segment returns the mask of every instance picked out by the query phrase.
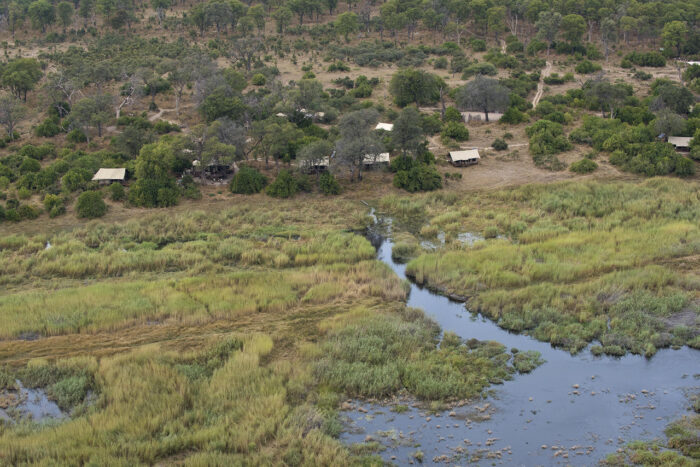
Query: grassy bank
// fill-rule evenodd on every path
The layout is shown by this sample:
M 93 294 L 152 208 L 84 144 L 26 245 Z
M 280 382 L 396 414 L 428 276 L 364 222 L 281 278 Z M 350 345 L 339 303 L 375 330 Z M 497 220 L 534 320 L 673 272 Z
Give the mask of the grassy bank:
M 464 342 L 449 334 L 438 347 L 439 329 L 418 310 L 405 309 L 407 285 L 375 258 L 375 252 L 368 240 L 350 232 L 366 225 L 366 206 L 342 199 L 312 207 L 300 201 L 261 203 L 255 199 L 224 211 L 158 214 L 122 223 L 94 223 L 68 231 L 5 236 L 0 241 L 0 259 L 5 266 L 0 302 L 0 397 L 16 393 L 15 378 L 28 387 L 42 388 L 71 418 L 60 423 L 20 420 L 16 425 L 0 423 L 0 464 L 52 463 L 65 464 L 130 464 L 180 463 L 184 465 L 287 464 L 341 465 L 378 463 L 372 454 L 346 448 L 336 438 L 342 428 L 336 414 L 341 400 L 348 397 L 375 397 L 406 393 L 429 402 L 480 397 L 489 386 L 539 365 L 538 355 L 512 354 L 498 343 Z
M 700 278 L 697 273 L 700 250 L 700 186 L 696 183 L 670 179 L 654 179 L 639 183 L 569 183 L 541 186 L 529 186 L 465 197 L 448 194 L 427 195 L 417 199 L 385 198 L 380 205 L 412 228 L 413 241 L 402 239 L 401 256 L 422 238 L 431 239 L 443 232 L 446 244 L 434 253 L 422 253 L 408 264 L 407 272 L 419 283 L 469 298 L 469 307 L 486 315 L 508 330 L 528 333 L 537 338 L 577 352 L 591 342 L 600 342 L 593 350 L 618 355 L 628 352 L 653 355 L 657 348 L 678 345 L 700 346 L 698 315 L 700 308 Z M 484 238 L 472 245 L 464 240 L 467 236 Z

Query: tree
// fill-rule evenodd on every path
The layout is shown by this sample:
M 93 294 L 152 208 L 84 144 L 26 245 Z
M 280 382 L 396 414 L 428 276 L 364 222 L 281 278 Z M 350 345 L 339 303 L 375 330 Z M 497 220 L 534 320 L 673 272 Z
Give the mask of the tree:
M 547 43 L 547 54 L 548 56 L 552 43 L 556 38 L 562 18 L 560 13 L 549 11 L 540 12 L 535 26 L 538 32 L 537 37 Z
M 2 85 L 10 89 L 17 97 L 26 101 L 27 92 L 33 89 L 40 80 L 43 75 L 39 62 L 35 59 L 31 58 L 19 58 L 9 62 L 2 70 L 2 74 L 0 78 Z
M 663 28 L 661 36 L 662 36 L 664 47 L 669 48 L 676 48 L 677 56 L 681 56 L 682 49 L 688 38 L 688 28 L 686 23 L 681 21 L 672 21 L 665 24 Z
M 317 140 L 302 147 L 297 154 L 297 159 L 299 162 L 300 166 L 308 170 L 321 165 L 325 162 L 325 160 L 330 158 L 334 147 L 332 143 L 327 140 Z
M 149 144 L 142 147 L 139 156 L 136 161 L 135 170 L 136 181 L 129 191 L 129 200 L 133 205 L 151 207 L 163 207 L 177 204 L 179 196 L 174 177 L 170 173 L 174 156 L 172 148 L 167 141 L 162 140 L 157 143 Z
M 195 126 L 189 134 L 192 145 L 193 160 L 198 161 L 200 167 L 205 168 L 210 165 L 230 165 L 236 160 L 236 150 L 235 146 L 220 141 L 218 137 L 220 122 L 215 122 L 208 126 L 203 124 Z
M 346 12 L 339 15 L 336 19 L 334 23 L 336 28 L 340 34 L 344 36 L 346 42 L 350 41 L 349 40 L 349 35 L 357 31 L 359 27 L 358 17 L 356 13 L 350 12 Z
M 74 13 L 74 8 L 72 3 L 67 1 L 63 1 L 57 4 L 57 12 L 62 26 L 65 33 L 67 27 L 71 25 Z
M 84 22 L 84 27 L 87 27 L 88 21 L 93 16 L 95 8 L 95 0 L 80 0 L 79 4 L 78 11 L 79 16 L 83 18 Z
M 584 84 L 583 89 L 586 96 L 597 101 L 601 110 L 602 117 L 605 118 L 605 110 L 608 109 L 610 113 L 610 118 L 614 118 L 614 110 L 624 98 L 627 94 L 624 88 L 618 85 L 614 85 L 602 77 L 599 77 L 588 81 Z
M 421 70 L 408 68 L 398 71 L 392 78 L 390 84 L 390 91 L 394 97 L 396 104 L 401 107 L 414 103 L 420 105 L 436 103 L 440 97 L 439 87 L 444 87 L 444 83 L 441 78 Z
M 262 5 L 254 5 L 248 9 L 247 14 L 248 17 L 252 18 L 255 25 L 258 30 L 259 35 L 260 34 L 264 33 L 265 25 L 266 21 L 265 20 L 266 17 L 264 9 Z
M 345 114 L 339 122 L 340 138 L 336 143 L 336 156 L 338 163 L 349 167 L 351 172 L 351 179 L 361 180 L 363 166 L 367 159 L 373 160 L 382 152 L 383 148 L 376 134 L 373 130 L 379 116 L 375 109 L 363 109 Z
M 488 78 L 478 75 L 477 77 L 458 90 L 455 98 L 459 107 L 463 109 L 484 111 L 486 123 L 489 121 L 488 113 L 500 110 L 503 111 L 508 107 L 510 100 L 510 90 L 494 79 Z
M 286 7 L 281 7 L 273 12 L 272 16 L 276 23 L 277 29 L 278 34 L 284 34 L 284 33 L 291 22 L 293 15 L 292 11 Z
M 14 96 L 9 94 L 2 94 L 0 97 L 0 125 L 3 125 L 6 129 L 9 138 L 13 140 L 16 126 L 26 114 L 26 109 L 20 100 Z
M 685 120 L 679 115 L 668 109 L 663 109 L 657 113 L 656 118 L 653 123 L 656 134 L 664 134 L 668 136 L 676 135 L 682 132 L 685 128 Z
M 652 85 L 653 93 L 656 97 L 651 103 L 651 110 L 655 111 L 664 108 L 668 108 L 677 114 L 687 115 L 691 106 L 695 103 L 693 93 L 685 87 L 671 82 L 663 82 L 657 86 Z
M 617 30 L 616 25 L 614 20 L 610 18 L 605 18 L 601 21 L 600 30 L 601 39 L 604 45 L 604 52 L 606 61 L 608 60 L 609 50 L 609 46 L 610 42 L 614 42 L 617 37 Z
M 155 10 L 158 17 L 159 23 L 162 23 L 165 17 L 165 12 L 171 5 L 170 0 L 151 0 L 151 7 Z
M 102 137 L 102 127 L 111 117 L 111 104 L 112 100 L 111 96 L 102 94 L 91 97 L 87 97 L 77 101 L 71 110 L 70 117 L 71 123 L 76 127 L 81 129 L 85 135 L 89 137 L 88 128 L 95 127 L 98 131 L 98 136 Z
M 245 166 L 242 166 L 234 176 L 229 186 L 231 192 L 238 194 L 252 194 L 259 193 L 267 185 L 268 181 L 266 177 L 257 170 L 253 168 Z
M 16 29 L 22 25 L 25 18 L 25 14 L 24 7 L 17 2 L 13 1 L 8 5 L 7 16 L 8 27 L 9 27 L 14 40 Z
M 76 203 L 76 207 L 77 217 L 82 218 L 94 218 L 101 217 L 107 212 L 107 207 L 100 193 L 96 191 L 87 191 L 80 194 Z
M 233 38 L 227 43 L 227 55 L 232 64 L 242 63 L 244 65 L 247 72 L 251 71 L 253 62 L 257 59 L 259 54 L 263 50 L 264 45 L 260 38 L 247 36 L 249 37 Z
M 46 27 L 54 23 L 56 19 L 56 14 L 54 6 L 46 0 L 36 0 L 30 4 L 27 11 L 33 27 L 36 29 L 41 29 L 42 33 L 46 32 Z
M 583 35 L 586 31 L 586 23 L 584 18 L 577 14 L 570 14 L 563 17 L 560 24 L 564 39 L 571 43 L 579 43 Z
M 333 14 L 333 10 L 337 7 L 338 3 L 338 0 L 323 0 L 324 5 L 328 8 L 329 12 L 329 16 Z
M 506 20 L 506 6 L 495 6 L 487 10 L 487 23 L 488 31 L 494 34 L 496 40 L 499 41 L 500 34 L 504 33 L 507 29 Z
M 401 150 L 404 156 L 409 152 L 415 152 L 418 148 L 423 140 L 422 119 L 419 111 L 414 107 L 410 106 L 403 109 L 394 123 L 393 129 L 391 133 L 391 138 L 395 147 Z

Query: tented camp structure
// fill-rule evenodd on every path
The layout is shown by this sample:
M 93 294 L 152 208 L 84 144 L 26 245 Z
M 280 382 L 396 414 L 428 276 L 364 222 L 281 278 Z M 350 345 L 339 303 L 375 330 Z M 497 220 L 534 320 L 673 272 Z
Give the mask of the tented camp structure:
M 394 125 L 390 123 L 383 123 L 381 122 L 376 125 L 375 130 L 383 130 L 389 132 L 393 131 L 393 129 Z
M 382 164 L 389 164 L 390 160 L 390 156 L 389 153 L 381 153 L 377 155 L 365 155 L 363 158 L 363 163 L 366 167 L 370 167 L 375 166 Z
M 464 166 L 473 165 L 478 163 L 480 159 L 479 153 L 477 149 L 468 149 L 470 150 L 451 151 L 448 155 L 450 162 L 455 166 Z
M 115 182 L 124 182 L 125 178 L 126 168 L 100 168 L 95 174 L 91 180 L 96 181 L 100 184 L 105 184 Z
M 672 144 L 676 150 L 681 151 L 690 151 L 690 141 L 693 139 L 690 137 L 679 137 L 669 136 L 668 139 L 668 143 Z

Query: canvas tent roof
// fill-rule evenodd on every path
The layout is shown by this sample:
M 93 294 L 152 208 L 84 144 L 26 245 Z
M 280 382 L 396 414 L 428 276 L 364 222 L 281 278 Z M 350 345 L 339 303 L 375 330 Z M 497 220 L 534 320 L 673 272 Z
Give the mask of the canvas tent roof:
M 100 168 L 91 180 L 95 181 L 116 180 L 125 180 L 125 168 Z
M 365 155 L 363 159 L 364 164 L 385 163 L 389 163 L 390 161 L 390 157 L 389 153 L 383 153 L 376 155 L 376 157 L 375 157 L 371 155 Z
M 391 132 L 393 129 L 394 125 L 390 123 L 383 123 L 381 122 L 376 125 L 375 130 L 382 130 Z
M 668 142 L 674 146 L 677 147 L 689 147 L 690 145 L 691 137 L 668 137 Z
M 468 149 L 470 150 L 452 151 L 449 154 L 450 159 L 454 162 L 460 161 L 475 160 L 479 160 L 480 156 L 477 149 Z

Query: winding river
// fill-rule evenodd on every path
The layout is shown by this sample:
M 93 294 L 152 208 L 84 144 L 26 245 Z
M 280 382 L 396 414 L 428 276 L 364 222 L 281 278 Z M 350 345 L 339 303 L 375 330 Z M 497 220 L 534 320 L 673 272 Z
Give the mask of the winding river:
M 494 340 L 510 348 L 539 351 L 546 362 L 530 374 L 514 376 L 512 380 L 493 387 L 492 395 L 488 399 L 440 413 L 430 413 L 409 402 L 408 410 L 396 413 L 391 406 L 354 401 L 353 409 L 344 411 L 348 428 L 340 437 L 347 443 L 378 441 L 386 447 L 380 454 L 386 460 L 401 465 L 418 463 L 421 457 L 424 464 L 437 463 L 491 465 L 592 465 L 632 440 L 661 438 L 666 424 L 689 411 L 688 394 L 700 388 L 700 351 L 685 347 L 678 350 L 662 349 L 651 359 L 633 355 L 620 358 L 606 356 L 596 357 L 586 350 L 575 356 L 527 336 L 505 331 L 489 320 L 469 312 L 463 303 L 456 302 L 412 283 L 407 305 L 422 309 L 438 323 L 444 331 L 452 331 L 464 339 Z M 387 235 L 371 232 L 370 237 L 377 248 L 379 259 L 391 267 L 399 277 L 406 278 L 404 265 L 394 262 L 391 256 L 392 244 L 389 226 Z

